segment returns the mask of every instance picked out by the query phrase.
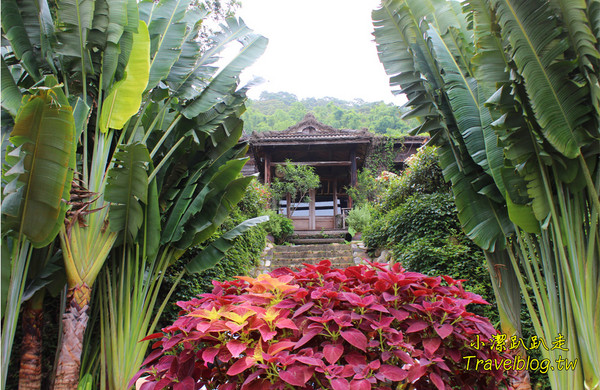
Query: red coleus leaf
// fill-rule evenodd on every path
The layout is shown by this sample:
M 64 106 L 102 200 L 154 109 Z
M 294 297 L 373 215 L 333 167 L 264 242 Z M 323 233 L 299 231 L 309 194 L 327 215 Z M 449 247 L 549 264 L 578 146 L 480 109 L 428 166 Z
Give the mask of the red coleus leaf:
M 294 386 L 304 386 L 311 377 L 314 371 L 314 367 L 310 367 L 302 365 L 293 365 L 295 366 L 288 367 L 288 369 L 279 373 L 280 378 L 286 382 Z
M 439 347 L 441 343 L 441 339 L 436 337 L 432 338 L 423 339 L 422 342 L 425 350 L 430 356 L 432 355 L 436 352 Z
M 389 308 L 388 310 L 394 317 L 396 319 L 401 322 L 405 320 L 405 319 L 409 317 L 410 313 L 404 310 L 398 309 Z
M 296 343 L 291 341 L 282 341 L 277 343 L 276 343 L 269 346 L 267 353 L 270 355 L 274 355 L 283 350 L 287 349 L 291 349 Z
M 430 380 L 434 383 L 438 390 L 444 390 L 447 388 L 446 387 L 443 380 L 442 379 L 437 373 L 433 372 L 429 375 Z
M 264 369 L 260 369 L 251 373 L 245 380 L 242 385 L 242 389 L 244 389 L 248 388 L 248 385 L 261 375 L 264 374 L 265 370 Z
M 407 378 L 408 372 L 404 370 L 399 367 L 386 364 L 382 364 L 379 369 L 379 373 L 383 375 L 387 379 L 393 381 L 402 381 Z
M 308 310 L 316 304 L 312 301 L 311 301 L 307 303 L 306 303 L 298 308 L 299 309 L 295 311 L 293 316 L 292 317 L 292 318 L 296 318 L 297 317 L 303 313 Z
M 295 359 L 297 361 L 303 363 L 307 365 L 316 367 L 319 366 L 323 366 L 324 364 L 321 359 L 313 358 L 315 357 L 305 356 L 296 356 Z
M 152 351 L 142 364 L 142 365 L 146 365 L 148 364 L 159 357 L 163 355 L 163 351 L 159 349 Z
M 252 357 L 247 356 L 238 360 L 238 361 L 231 365 L 231 366 L 227 372 L 227 375 L 231 376 L 235 376 L 242 372 L 248 368 L 254 365 L 255 361 Z
M 294 349 L 296 349 L 302 346 L 308 342 L 318 334 L 321 332 L 322 328 L 321 329 L 315 328 L 317 329 L 312 329 L 305 333 L 301 339 L 295 344 Z
M 291 320 L 286 318 L 282 318 L 275 323 L 276 327 L 281 329 L 285 328 L 294 330 L 298 330 L 298 328 L 295 323 Z
M 247 346 L 247 344 L 238 340 L 232 340 L 227 343 L 226 346 L 229 351 L 234 358 L 237 357 L 246 350 Z
M 195 382 L 193 378 L 188 376 L 178 383 L 177 383 L 173 386 L 173 390 L 185 390 L 194 389 L 195 387 Z
M 337 362 L 343 353 L 344 350 L 343 345 L 339 344 L 328 344 L 324 346 L 323 352 L 325 359 L 330 363 L 328 364 L 333 364 Z
M 371 384 L 368 380 L 364 379 L 361 379 L 357 380 L 352 380 L 350 383 L 350 390 L 371 390 Z
M 412 333 L 421 331 L 427 328 L 430 325 L 426 322 L 421 320 L 415 320 L 415 321 L 411 323 L 409 327 L 406 331 L 406 333 Z
M 419 364 L 417 363 L 410 368 L 408 372 L 407 380 L 412 383 L 414 383 L 418 380 L 426 373 L 427 367 Z
M 205 362 L 213 364 L 214 360 L 214 359 L 219 352 L 219 348 L 208 348 L 203 350 L 202 354 L 202 358 Z
M 158 338 L 164 337 L 164 334 L 161 332 L 156 332 L 158 333 L 154 333 L 148 336 L 139 341 L 146 341 Z
M 277 333 L 276 331 L 272 331 L 265 323 L 258 328 L 262 338 L 264 341 L 268 341 L 272 339 Z
M 343 378 L 334 378 L 336 379 L 331 379 L 331 381 L 330 382 L 333 390 L 350 390 L 350 386 L 347 380 Z
M 450 335 L 453 331 L 454 329 L 452 325 L 448 324 L 444 324 L 444 325 L 435 328 L 436 331 L 441 338 L 444 339 Z
M 362 351 L 366 351 L 367 343 L 367 338 L 363 333 L 358 330 L 354 329 L 347 329 L 349 330 L 340 331 L 341 336 L 349 343 Z

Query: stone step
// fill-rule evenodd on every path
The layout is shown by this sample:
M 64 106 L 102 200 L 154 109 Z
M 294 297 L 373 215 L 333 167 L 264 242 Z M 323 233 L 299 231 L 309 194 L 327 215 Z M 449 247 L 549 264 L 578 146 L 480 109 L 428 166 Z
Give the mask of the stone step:
M 256 270 L 256 274 L 269 272 L 277 268 L 284 267 L 295 269 L 303 267 L 303 264 L 316 264 L 324 260 L 330 260 L 332 268 L 346 268 L 363 262 L 363 258 L 367 257 L 361 243 L 357 242 L 349 244 L 332 243 L 328 244 L 294 245 L 287 245 L 275 246 L 271 245 L 266 247 L 261 264 Z
M 273 248 L 274 253 L 285 252 L 296 252 L 315 251 L 319 251 L 342 250 L 351 247 L 347 244 L 334 243 L 332 244 L 326 244 L 288 245 L 280 245 Z
M 273 270 L 277 268 L 284 267 L 291 268 L 289 269 L 302 268 L 306 264 L 319 264 L 320 260 L 318 261 L 305 261 L 296 263 L 282 264 L 276 261 L 272 262 L 269 267 L 270 270 Z M 356 264 L 351 260 L 344 260 L 346 261 L 332 262 L 331 265 L 332 268 L 347 268 Z
M 296 251 L 292 252 L 280 252 L 274 253 L 274 257 L 281 259 L 293 259 L 303 256 L 311 258 L 326 258 L 340 256 L 352 256 L 352 251 L 351 247 L 346 249 L 323 251 L 310 251 L 300 252 Z
M 313 258 L 291 259 L 284 259 L 286 260 L 278 259 L 273 259 L 271 264 L 279 264 L 283 265 L 292 264 L 311 263 L 312 264 L 317 263 L 324 260 L 329 260 L 332 264 L 337 263 L 353 263 L 353 257 L 335 257 L 333 258 L 326 258 L 328 259 L 320 258 Z
M 332 243 L 344 243 L 346 239 L 342 238 L 291 238 L 287 240 L 294 244 L 311 244 Z

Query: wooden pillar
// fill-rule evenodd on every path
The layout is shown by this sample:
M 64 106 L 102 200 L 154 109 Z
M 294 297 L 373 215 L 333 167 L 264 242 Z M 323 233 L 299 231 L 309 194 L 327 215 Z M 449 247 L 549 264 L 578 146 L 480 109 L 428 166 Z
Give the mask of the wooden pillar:
M 357 169 L 356 156 L 356 152 L 354 148 L 350 151 L 351 172 L 351 186 L 356 186 L 357 182 Z
M 264 159 L 264 180 L 265 184 L 269 184 L 271 181 L 271 158 L 270 153 L 266 153 Z
M 352 187 L 356 187 L 357 183 L 357 169 L 356 156 L 356 152 L 354 148 L 352 148 L 350 152 L 351 172 L 351 183 L 350 183 Z M 352 199 L 350 195 L 348 195 L 348 208 L 352 208 Z
M 309 206 L 309 230 L 315 230 L 316 228 L 316 210 L 315 205 L 316 195 L 316 191 L 312 188 L 309 192 L 310 201 Z
M 337 199 L 338 201 L 337 194 L 337 178 L 334 178 L 333 183 L 333 211 L 334 221 L 335 223 L 335 218 L 338 214 Z

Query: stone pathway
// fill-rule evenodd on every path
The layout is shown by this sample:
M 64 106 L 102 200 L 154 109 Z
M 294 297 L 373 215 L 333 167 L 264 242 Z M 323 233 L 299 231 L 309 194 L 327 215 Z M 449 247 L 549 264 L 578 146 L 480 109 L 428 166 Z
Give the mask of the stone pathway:
M 343 268 L 362 263 L 365 259 L 370 260 L 367 254 L 364 244 L 360 241 L 354 241 L 349 244 L 332 243 L 328 244 L 286 245 L 278 245 L 268 242 L 262 254 L 261 261 L 255 272 L 256 274 L 267 273 L 279 267 L 287 267 L 293 269 L 297 267 L 302 267 L 302 263 L 315 264 L 326 259 L 331 261 L 334 268 Z

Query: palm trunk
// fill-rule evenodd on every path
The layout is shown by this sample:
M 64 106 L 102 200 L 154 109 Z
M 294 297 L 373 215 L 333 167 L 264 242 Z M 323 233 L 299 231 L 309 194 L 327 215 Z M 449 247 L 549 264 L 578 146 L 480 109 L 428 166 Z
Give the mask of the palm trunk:
M 41 364 L 42 344 L 43 310 L 44 289 L 37 293 L 29 300 L 25 304 L 22 315 L 22 324 L 23 334 L 19 378 L 19 390 L 40 390 L 42 382 L 42 368 Z
M 520 309 L 521 307 L 521 295 L 516 275 L 509 258 L 509 252 L 506 250 L 499 250 L 495 252 L 484 251 L 497 303 L 500 319 L 501 329 L 502 333 L 506 335 L 509 340 L 513 336 L 521 337 Z M 528 370 L 515 371 L 514 376 L 509 379 L 509 388 L 513 390 L 531 390 L 530 378 Z M 527 361 L 527 354 L 525 349 L 520 344 L 515 354 Z
M 514 373 L 514 377 L 511 377 L 509 380 L 510 389 L 515 390 L 532 390 L 530 379 L 529 371 L 525 369 L 522 370 L 518 370 Z M 519 346 L 516 350 L 516 355 L 520 356 L 520 358 L 526 361 L 527 359 L 527 353 L 523 346 L 519 344 Z
M 78 384 L 84 333 L 86 329 L 88 320 L 88 305 L 91 294 L 91 289 L 86 283 L 69 289 L 67 297 L 68 305 L 63 317 L 63 328 L 62 343 L 59 355 L 56 377 L 54 385 L 54 390 L 73 390 L 77 389 Z

